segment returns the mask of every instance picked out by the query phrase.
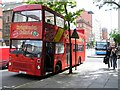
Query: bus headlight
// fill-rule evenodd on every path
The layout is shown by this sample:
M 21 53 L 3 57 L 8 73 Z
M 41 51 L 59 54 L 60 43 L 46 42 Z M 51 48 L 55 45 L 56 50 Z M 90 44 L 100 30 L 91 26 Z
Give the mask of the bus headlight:
M 40 63 L 41 62 L 39 58 L 37 61 L 37 63 Z
M 37 69 L 40 69 L 40 66 L 38 64 Z
M 11 64 L 13 63 L 9 62 L 9 66 L 13 65 Z

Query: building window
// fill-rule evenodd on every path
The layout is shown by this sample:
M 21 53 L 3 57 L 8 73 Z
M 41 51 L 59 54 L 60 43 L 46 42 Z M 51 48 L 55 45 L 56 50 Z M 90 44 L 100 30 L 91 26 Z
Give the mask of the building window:
M 0 4 L 0 8 L 2 8 L 2 4 Z
M 86 27 L 85 23 L 83 27 L 86 28 Z
M 84 27 L 83 26 L 83 24 L 80 24 L 80 28 Z
M 7 16 L 7 22 L 10 22 L 9 16 Z

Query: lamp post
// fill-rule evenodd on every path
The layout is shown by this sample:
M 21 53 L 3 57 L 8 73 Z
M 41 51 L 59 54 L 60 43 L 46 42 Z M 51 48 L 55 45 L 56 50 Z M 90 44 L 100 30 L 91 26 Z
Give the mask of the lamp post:
M 120 34 L 120 8 L 118 8 L 118 31 Z M 119 0 L 118 4 L 120 5 L 120 0 Z
M 77 50 L 76 43 L 76 39 L 79 39 L 79 37 L 76 30 L 75 28 L 72 34 L 71 38 L 75 38 L 75 66 L 76 64 L 77 59 L 76 61 L 77 57 L 76 59 L 77 56 L 76 52 Z M 77 68 L 78 67 L 75 67 L 75 71 Z

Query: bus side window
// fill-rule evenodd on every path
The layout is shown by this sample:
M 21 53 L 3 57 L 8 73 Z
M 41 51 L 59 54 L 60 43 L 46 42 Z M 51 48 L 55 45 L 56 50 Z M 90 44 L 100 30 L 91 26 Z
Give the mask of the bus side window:
M 54 14 L 48 11 L 45 11 L 45 22 L 50 24 L 55 25 Z
M 47 23 L 51 23 L 50 19 L 47 19 Z

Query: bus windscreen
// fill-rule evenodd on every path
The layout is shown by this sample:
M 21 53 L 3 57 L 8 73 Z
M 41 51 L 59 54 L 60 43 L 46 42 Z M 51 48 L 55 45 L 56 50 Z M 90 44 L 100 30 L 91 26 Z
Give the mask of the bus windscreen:
M 31 55 L 35 57 L 41 57 L 37 55 L 40 55 L 42 52 L 42 41 L 32 40 L 12 40 L 12 44 L 10 45 L 12 45 L 10 49 L 11 53 L 17 54 L 21 54 L 29 56 Z
M 96 48 L 99 49 L 106 49 L 107 47 L 107 42 L 97 42 L 96 44 Z

